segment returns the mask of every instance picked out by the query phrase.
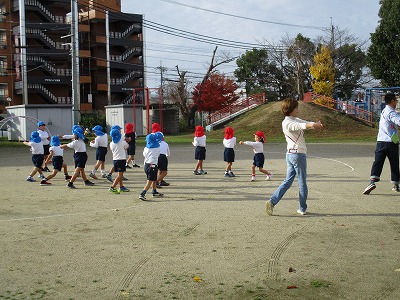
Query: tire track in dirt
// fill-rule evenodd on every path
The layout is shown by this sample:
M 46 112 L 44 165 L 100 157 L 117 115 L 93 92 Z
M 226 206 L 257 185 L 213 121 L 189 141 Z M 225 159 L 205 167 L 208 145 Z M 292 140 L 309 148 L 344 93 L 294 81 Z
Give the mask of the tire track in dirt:
M 145 266 L 151 258 L 151 257 L 141 259 L 136 265 L 135 264 L 132 268 L 124 277 L 121 281 L 118 288 L 117 287 L 116 295 L 115 299 L 126 299 L 129 294 L 128 289 L 130 285 L 133 280 Z

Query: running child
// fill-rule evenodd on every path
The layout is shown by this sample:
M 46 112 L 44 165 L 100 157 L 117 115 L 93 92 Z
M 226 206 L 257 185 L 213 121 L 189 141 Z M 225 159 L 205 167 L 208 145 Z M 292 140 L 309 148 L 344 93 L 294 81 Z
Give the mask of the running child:
M 38 128 L 37 132 L 38 132 L 43 144 L 44 151 L 44 164 L 42 168 L 42 171 L 50 172 L 49 167 L 48 169 L 47 164 L 45 161 L 47 161 L 47 157 L 49 154 L 49 149 L 50 137 L 48 132 L 46 128 L 46 124 L 42 121 L 39 121 L 37 124 Z
M 146 145 L 143 151 L 144 161 L 144 170 L 147 177 L 147 181 L 145 186 L 143 190 L 139 196 L 139 199 L 146 200 L 146 194 L 148 190 L 152 187 L 152 197 L 161 197 L 164 195 L 156 190 L 156 184 L 158 171 L 158 167 L 157 165 L 160 152 L 160 146 L 156 135 L 151 133 L 146 136 Z
M 112 178 L 112 174 L 114 171 L 114 166 L 112 166 L 112 167 L 107 175 L 105 176 L 109 182 L 113 183 L 115 181 Z M 110 130 L 110 132 L 114 129 L 118 130 L 119 132 L 123 129 L 118 125 L 113 125 Z M 124 176 L 121 178 L 126 181 L 127 180 L 129 180 Z
M 64 171 L 64 177 L 66 181 L 68 181 L 73 177 L 69 175 L 67 170 L 67 166 L 64 162 L 63 158 L 63 154 L 64 150 L 60 147 L 60 140 L 58 136 L 52 136 L 51 138 L 49 151 L 49 155 L 45 163 L 49 164 L 52 160 L 53 170 L 51 174 L 47 176 L 47 180 L 49 180 L 56 176 L 57 173 L 63 169 Z
M 111 192 L 116 194 L 120 194 L 120 192 L 129 192 L 128 188 L 124 187 L 123 182 L 123 175 L 126 170 L 126 149 L 128 149 L 129 145 L 125 140 L 121 139 L 122 135 L 119 129 L 113 129 L 110 133 L 112 140 L 110 144 L 110 148 L 112 152 L 113 156 L 113 163 L 114 171 L 118 172 L 118 174 L 109 190 Z M 117 184 L 119 187 L 119 189 L 116 188 Z
M 95 139 L 91 141 L 89 145 L 94 148 L 96 148 L 96 161 L 97 161 L 94 167 L 94 168 L 89 175 L 92 178 L 97 180 L 98 178 L 96 175 L 96 173 L 99 167 L 100 167 L 101 174 L 104 179 L 106 177 L 105 168 L 105 158 L 108 151 L 108 138 L 107 134 L 103 132 L 103 127 L 99 125 L 94 126 L 92 129 L 97 137 Z
M 236 137 L 234 137 L 234 131 L 232 127 L 229 126 L 225 128 L 225 132 L 223 142 L 224 148 L 225 146 L 224 153 L 224 160 L 227 164 L 226 169 L 224 175 L 224 177 L 235 177 L 235 175 L 232 171 L 232 165 L 235 159 L 235 156 L 234 147 L 236 144 Z
M 78 176 L 80 173 L 80 175 L 84 181 L 85 186 L 93 186 L 94 184 L 93 182 L 89 181 L 85 173 L 84 169 L 88 158 L 86 150 L 86 145 L 84 140 L 85 138 L 83 130 L 79 127 L 75 127 L 73 131 L 74 139 L 73 141 L 67 144 L 64 144 L 59 147 L 63 149 L 70 148 L 74 149 L 74 160 L 76 168 L 72 177 L 66 186 L 72 189 L 75 189 L 74 182 Z
M 208 173 L 203 170 L 203 162 L 206 158 L 206 136 L 204 133 L 204 128 L 200 125 L 199 125 L 195 127 L 194 139 L 192 143 L 196 148 L 195 149 L 195 158 L 197 162 L 195 169 L 192 174 L 199 175 L 203 175 Z
M 22 142 L 26 145 L 31 147 L 30 150 L 32 153 L 32 160 L 34 167 L 32 171 L 28 177 L 27 177 L 26 181 L 30 182 L 34 182 L 37 181 L 33 178 L 37 172 L 38 174 L 39 172 L 41 180 L 42 178 L 40 185 L 51 185 L 47 181 L 45 177 L 42 172 L 42 167 L 44 160 L 44 152 L 42 140 L 39 135 L 40 134 L 36 131 L 31 133 L 30 140 L 29 142 L 26 141 Z
M 256 179 L 255 168 L 258 167 L 259 171 L 264 174 L 266 175 L 266 176 L 265 180 L 269 180 L 272 178 L 273 174 L 263 168 L 265 160 L 265 157 L 263 151 L 263 143 L 265 143 L 265 137 L 263 132 L 259 131 L 257 131 L 254 135 L 255 142 L 248 141 L 242 142 L 244 141 L 240 141 L 239 144 L 252 146 L 254 154 L 252 167 L 251 168 L 252 172 L 251 181 L 256 181 Z
M 160 144 L 160 154 L 158 160 L 158 167 L 159 171 L 157 180 L 156 187 L 160 188 L 164 186 L 169 186 L 170 184 L 164 180 L 168 173 L 168 157 L 170 154 L 169 144 L 164 141 L 164 136 L 162 132 L 156 132 L 155 134 Z

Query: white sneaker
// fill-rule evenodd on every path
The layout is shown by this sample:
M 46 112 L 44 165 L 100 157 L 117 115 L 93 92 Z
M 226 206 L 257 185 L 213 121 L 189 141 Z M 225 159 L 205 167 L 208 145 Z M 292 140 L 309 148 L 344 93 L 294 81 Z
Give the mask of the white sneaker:
M 251 176 L 251 180 L 252 182 L 256 181 L 256 177 L 255 176 Z
M 273 208 L 274 206 L 271 201 L 272 200 L 268 200 L 266 203 L 266 211 L 267 215 L 272 216 L 273 212 Z
M 268 181 L 272 179 L 273 175 L 271 172 L 268 176 L 267 174 L 265 180 Z
M 306 215 L 306 211 L 302 211 L 299 209 L 298 208 L 297 213 L 299 213 L 301 215 Z

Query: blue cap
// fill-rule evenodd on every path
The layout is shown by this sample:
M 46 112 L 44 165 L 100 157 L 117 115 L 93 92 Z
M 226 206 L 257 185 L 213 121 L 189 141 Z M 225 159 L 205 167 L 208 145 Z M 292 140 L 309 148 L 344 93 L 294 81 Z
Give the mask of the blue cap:
M 159 131 L 153 134 L 155 135 L 158 142 L 160 143 L 163 139 L 164 136 L 162 132 Z
M 157 137 L 156 135 L 151 133 L 146 136 L 146 147 L 149 148 L 156 148 L 160 147 L 159 140 L 158 142 Z
M 121 139 L 122 135 L 120 131 L 117 129 L 112 129 L 110 133 L 111 138 L 114 143 L 118 143 Z
M 101 136 L 105 134 L 103 131 L 103 127 L 99 125 L 97 125 L 91 129 L 95 132 L 95 133 L 97 136 Z
M 58 136 L 52 136 L 51 138 L 50 145 L 53 146 L 60 146 L 60 140 Z
M 85 138 L 82 128 L 81 129 L 78 125 L 78 128 L 73 129 L 72 133 L 74 133 L 72 134 L 79 136 L 77 137 L 81 139 L 85 139 Z
M 31 133 L 30 140 L 32 142 L 38 143 L 41 142 L 41 139 L 38 132 L 36 131 L 35 131 Z
M 39 121 L 37 124 L 38 128 L 39 127 L 43 125 L 46 125 L 43 121 Z
M 116 129 L 117 130 L 121 130 L 122 128 L 118 125 L 113 125 L 111 128 L 111 130 Z

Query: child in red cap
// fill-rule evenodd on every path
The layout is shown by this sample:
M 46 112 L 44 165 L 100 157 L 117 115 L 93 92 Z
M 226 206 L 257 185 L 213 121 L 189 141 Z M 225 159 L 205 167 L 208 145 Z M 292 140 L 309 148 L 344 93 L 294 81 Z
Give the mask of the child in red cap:
M 225 132 L 223 142 L 224 148 L 225 146 L 224 153 L 224 160 L 227 164 L 226 169 L 224 176 L 225 177 L 235 177 L 235 176 L 231 169 L 232 169 L 232 165 L 235 159 L 235 156 L 234 147 L 236 144 L 236 137 L 234 137 L 234 131 L 232 127 L 229 126 L 225 128 Z
M 266 175 L 266 176 L 265 180 L 269 180 L 272 178 L 273 174 L 267 170 L 263 169 L 265 159 L 263 151 L 263 144 L 266 140 L 263 132 L 262 131 L 258 131 L 254 134 L 255 142 L 248 141 L 242 142 L 244 141 L 240 141 L 239 144 L 243 144 L 248 145 L 253 147 L 254 156 L 253 161 L 252 168 L 251 166 L 252 172 L 251 181 L 255 181 L 256 179 L 255 168 L 258 167 L 260 172 Z
M 198 125 L 195 130 L 194 137 L 194 139 L 192 143 L 196 148 L 195 149 L 195 158 L 197 162 L 195 169 L 192 174 L 199 175 L 203 175 L 208 173 L 203 170 L 203 160 L 205 160 L 206 156 L 206 136 L 204 133 L 204 129 L 202 126 Z

